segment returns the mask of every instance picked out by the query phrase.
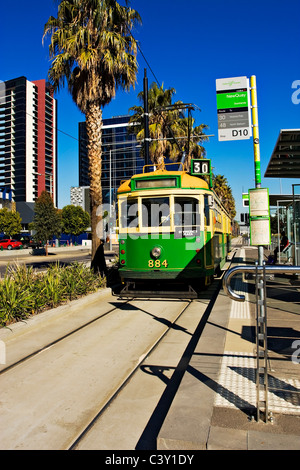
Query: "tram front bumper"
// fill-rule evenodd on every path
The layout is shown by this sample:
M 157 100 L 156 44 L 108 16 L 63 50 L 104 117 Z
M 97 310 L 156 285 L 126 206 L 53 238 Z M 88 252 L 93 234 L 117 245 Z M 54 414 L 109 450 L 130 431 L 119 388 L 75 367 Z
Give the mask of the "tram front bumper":
M 198 279 L 203 276 L 207 275 L 207 271 L 198 267 L 194 269 L 188 268 L 190 269 L 166 270 L 154 269 L 141 271 L 126 269 L 123 268 L 118 271 L 122 279 L 126 281 L 143 280 L 175 280 L 194 279 Z

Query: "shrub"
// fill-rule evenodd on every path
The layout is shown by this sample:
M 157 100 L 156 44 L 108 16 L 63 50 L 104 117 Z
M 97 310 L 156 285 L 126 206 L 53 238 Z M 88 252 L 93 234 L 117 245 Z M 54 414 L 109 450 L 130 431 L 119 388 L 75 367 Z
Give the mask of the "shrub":
M 44 310 L 55 307 L 65 302 L 93 292 L 103 286 L 103 281 L 101 277 L 95 274 L 87 267 L 79 263 L 75 263 L 68 266 L 62 266 L 57 263 L 49 267 L 46 272 L 41 273 L 34 271 L 32 267 L 26 267 L 25 265 L 9 267 L 3 279 L 0 280 L 0 326 L 4 326 L 10 323 L 24 319 L 33 314 L 39 313 Z
M 27 289 L 23 289 L 21 285 L 15 282 L 14 279 L 7 276 L 0 284 L 0 320 L 2 325 L 25 318 L 32 312 L 33 299 L 33 295 Z

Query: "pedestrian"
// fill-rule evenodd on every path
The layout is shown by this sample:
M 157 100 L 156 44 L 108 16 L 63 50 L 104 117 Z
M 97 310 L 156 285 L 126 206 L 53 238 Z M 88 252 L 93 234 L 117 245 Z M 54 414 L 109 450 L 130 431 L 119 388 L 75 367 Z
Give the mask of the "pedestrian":
M 93 261 L 92 259 L 91 268 L 93 269 L 94 273 L 97 273 L 101 275 L 101 277 L 106 277 L 107 275 L 107 269 L 105 257 L 104 252 L 104 240 L 101 240 L 99 245 L 97 249 Z
M 278 248 L 278 245 L 274 251 L 274 265 L 277 261 L 278 253 L 279 249 L 281 253 L 289 244 L 289 241 L 284 231 L 281 234 L 280 246 Z

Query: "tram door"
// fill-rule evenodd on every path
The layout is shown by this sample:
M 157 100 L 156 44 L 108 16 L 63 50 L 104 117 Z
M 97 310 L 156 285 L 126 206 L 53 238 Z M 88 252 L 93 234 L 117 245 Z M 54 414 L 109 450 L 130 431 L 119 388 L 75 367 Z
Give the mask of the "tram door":
M 213 232 L 211 226 L 211 222 L 212 218 L 210 209 L 210 205 L 209 200 L 207 195 L 205 195 L 204 198 L 204 206 L 205 224 L 206 230 L 204 236 L 204 256 L 205 268 L 212 268 L 213 266 L 213 249 L 214 251 L 213 242 Z

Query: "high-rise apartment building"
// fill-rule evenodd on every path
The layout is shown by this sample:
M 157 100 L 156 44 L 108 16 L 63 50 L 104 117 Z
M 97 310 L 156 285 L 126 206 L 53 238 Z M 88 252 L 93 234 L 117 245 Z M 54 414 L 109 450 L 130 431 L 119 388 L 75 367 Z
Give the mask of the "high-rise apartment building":
M 108 203 L 116 200 L 116 192 L 122 180 L 128 179 L 134 174 L 142 172 L 144 161 L 140 156 L 140 145 L 136 140 L 135 135 L 128 132 L 129 116 L 120 116 L 107 119 L 103 119 L 102 136 L 102 178 L 103 202 Z M 79 122 L 79 186 L 89 186 L 86 127 L 85 122 Z
M 47 190 L 52 196 L 55 205 L 57 205 L 57 104 L 52 92 L 45 80 L 41 80 L 30 82 L 24 76 L 0 83 L 0 189 L 11 192 L 13 201 L 17 203 L 33 203 L 43 190 Z

